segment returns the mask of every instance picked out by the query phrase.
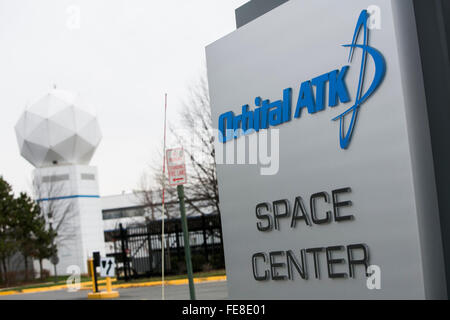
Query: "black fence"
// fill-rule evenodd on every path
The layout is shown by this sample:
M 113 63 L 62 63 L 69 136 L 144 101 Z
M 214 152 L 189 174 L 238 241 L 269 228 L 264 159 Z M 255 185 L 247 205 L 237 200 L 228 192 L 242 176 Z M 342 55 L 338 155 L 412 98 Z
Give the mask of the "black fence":
M 115 257 L 117 269 L 116 273 L 119 279 L 129 280 L 135 278 L 161 275 L 161 243 L 161 221 L 152 221 L 145 225 L 131 226 L 124 228 L 121 224 L 119 229 L 113 231 L 105 232 L 106 241 L 112 241 L 114 245 L 114 253 L 106 255 Z M 219 214 L 211 214 L 187 218 L 193 268 L 194 272 L 225 268 L 224 260 L 222 236 L 220 218 Z M 183 235 L 180 219 L 165 220 L 164 234 L 165 268 L 165 274 L 182 274 L 186 272 Z

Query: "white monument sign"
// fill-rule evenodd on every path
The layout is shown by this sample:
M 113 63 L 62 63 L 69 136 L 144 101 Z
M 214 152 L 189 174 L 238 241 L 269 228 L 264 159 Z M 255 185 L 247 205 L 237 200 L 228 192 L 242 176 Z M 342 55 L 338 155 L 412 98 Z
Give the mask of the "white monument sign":
M 381 28 L 369 28 L 371 14 L 366 10 L 374 0 L 303 0 L 287 2 L 208 46 L 206 51 L 213 126 L 219 130 L 216 140 L 217 170 L 229 297 L 233 299 L 406 299 L 447 298 L 435 183 L 421 67 L 412 1 L 376 1 L 382 21 Z M 278 150 L 279 170 L 271 175 L 261 175 L 258 165 L 224 162 L 221 157 L 240 150 L 239 143 L 244 144 L 247 158 L 253 152 L 261 152 L 261 143 L 254 149 L 254 142 L 276 131 L 279 139 L 271 141 L 268 151 Z

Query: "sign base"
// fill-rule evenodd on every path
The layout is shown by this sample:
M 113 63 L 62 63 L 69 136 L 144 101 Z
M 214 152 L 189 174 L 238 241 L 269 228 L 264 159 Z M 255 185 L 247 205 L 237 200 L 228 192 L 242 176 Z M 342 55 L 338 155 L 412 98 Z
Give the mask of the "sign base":
M 118 291 L 113 291 L 109 292 L 103 291 L 105 292 L 95 292 L 97 293 L 89 292 L 88 295 L 88 299 L 106 299 L 117 298 L 120 296 Z

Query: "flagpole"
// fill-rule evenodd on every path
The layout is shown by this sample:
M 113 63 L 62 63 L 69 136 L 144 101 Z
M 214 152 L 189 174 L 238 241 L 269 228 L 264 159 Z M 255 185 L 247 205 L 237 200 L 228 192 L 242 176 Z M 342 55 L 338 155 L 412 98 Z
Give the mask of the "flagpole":
M 161 241 L 162 257 L 161 257 L 162 279 L 162 300 L 165 300 L 165 293 L 164 274 L 165 276 L 164 269 L 164 246 L 165 248 L 164 239 L 164 233 L 165 211 L 165 174 L 166 152 L 166 122 L 167 100 L 167 93 L 165 93 L 165 98 L 164 121 L 164 136 L 163 159 L 163 170 L 162 193 L 162 220 Z

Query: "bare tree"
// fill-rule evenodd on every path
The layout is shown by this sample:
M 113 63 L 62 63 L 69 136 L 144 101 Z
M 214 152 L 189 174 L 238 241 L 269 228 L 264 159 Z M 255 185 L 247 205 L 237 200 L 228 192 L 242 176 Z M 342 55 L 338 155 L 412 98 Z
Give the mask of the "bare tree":
M 151 174 L 144 173 L 141 177 L 139 188 L 135 193 L 139 200 L 146 208 L 146 214 L 145 216 L 147 221 L 158 220 L 162 215 L 162 208 L 161 210 L 162 202 L 162 165 L 160 166 L 155 165 L 150 167 Z M 178 200 L 175 188 L 169 186 L 168 180 L 166 180 L 165 197 L 165 215 L 168 219 L 176 217 L 179 213 L 178 206 Z M 151 182 L 152 180 L 156 181 L 156 187 Z M 161 161 L 162 163 L 162 156 Z
M 196 211 L 201 214 L 207 214 L 212 206 L 217 213 L 220 213 L 218 187 L 216 171 L 214 140 L 212 125 L 210 103 L 207 81 L 206 77 L 201 77 L 198 83 L 190 87 L 190 94 L 183 106 L 181 114 L 181 130 L 177 129 L 171 126 L 170 131 L 177 141 L 179 145 L 183 146 L 187 157 L 188 183 L 185 201 Z
M 181 121 L 181 126 L 169 125 L 169 131 L 176 144 L 183 146 L 185 153 L 188 179 L 185 190 L 185 198 L 187 215 L 199 214 L 203 215 L 215 212 L 220 213 L 218 188 L 216 172 L 214 141 L 211 116 L 209 95 L 206 77 L 201 77 L 199 81 L 190 88 L 188 97 L 185 101 L 180 115 Z M 155 212 L 160 215 L 161 190 L 163 180 L 168 178 L 162 175 L 162 153 L 154 164 L 150 166 L 150 174 L 143 174 L 138 193 L 144 204 L 152 209 L 151 218 L 155 219 Z M 168 218 L 178 213 L 178 201 L 176 188 L 170 187 L 166 181 L 166 189 L 165 200 Z M 152 188 L 151 181 L 157 186 Z
M 52 177 L 56 175 L 52 175 L 44 178 L 48 178 L 48 180 L 42 181 L 37 181 L 37 178 L 33 181 L 36 199 L 39 201 L 42 211 L 45 215 L 46 220 L 51 228 L 57 233 L 56 240 L 58 242 L 63 242 L 67 240 L 75 238 L 75 233 L 76 229 L 74 225 L 71 221 L 75 214 L 73 201 L 69 198 L 63 198 L 64 182 L 52 181 Z
M 54 174 L 46 176 L 36 176 L 33 180 L 33 189 L 35 193 L 35 197 L 40 205 L 41 211 L 45 218 L 48 228 L 54 233 L 53 248 L 55 258 L 58 250 L 68 245 L 69 241 L 75 239 L 77 230 L 74 220 L 76 216 L 73 199 L 67 198 L 64 197 L 68 181 L 62 181 L 58 179 L 59 175 Z M 54 264 L 56 274 L 56 267 L 57 263 L 51 263 Z M 39 261 L 41 267 L 43 261 Z

